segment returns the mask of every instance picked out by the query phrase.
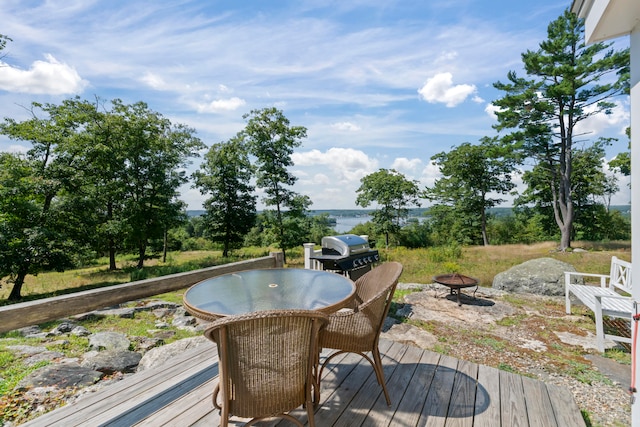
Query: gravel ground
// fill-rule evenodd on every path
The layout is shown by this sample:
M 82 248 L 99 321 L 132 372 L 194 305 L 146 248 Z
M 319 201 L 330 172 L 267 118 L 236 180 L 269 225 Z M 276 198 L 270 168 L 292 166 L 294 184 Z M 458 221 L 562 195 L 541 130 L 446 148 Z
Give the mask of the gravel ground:
M 511 295 L 488 288 L 480 288 L 472 299 L 472 290 L 463 292 L 463 305 L 459 307 L 448 289 L 435 285 L 401 284 L 400 289 L 422 289 L 404 296 L 404 304 L 396 304 L 396 318 L 404 319 L 405 323 L 394 325 L 384 333 L 384 337 L 413 343 L 421 347 L 444 353 L 457 358 L 512 371 L 569 389 L 581 410 L 587 413 L 592 426 L 630 426 L 630 396 L 628 392 L 630 371 L 628 351 L 617 348 L 606 353 L 618 357 L 622 362 L 601 356 L 595 347 L 594 326 L 587 310 L 567 316 L 564 311 L 564 298 L 529 295 Z M 429 326 L 417 327 L 417 320 Z

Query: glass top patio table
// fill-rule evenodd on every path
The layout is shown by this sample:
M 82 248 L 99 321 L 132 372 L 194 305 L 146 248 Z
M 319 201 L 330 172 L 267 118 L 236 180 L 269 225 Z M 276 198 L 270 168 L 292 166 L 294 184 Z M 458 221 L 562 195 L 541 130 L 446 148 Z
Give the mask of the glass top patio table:
M 214 320 L 221 317 L 265 310 L 307 309 L 320 311 L 328 314 L 347 306 L 355 294 L 355 284 L 348 278 L 339 274 L 320 270 L 279 268 L 277 269 L 267 269 L 249 270 L 222 275 L 196 283 L 186 291 L 183 297 L 184 307 L 194 316 L 208 320 Z

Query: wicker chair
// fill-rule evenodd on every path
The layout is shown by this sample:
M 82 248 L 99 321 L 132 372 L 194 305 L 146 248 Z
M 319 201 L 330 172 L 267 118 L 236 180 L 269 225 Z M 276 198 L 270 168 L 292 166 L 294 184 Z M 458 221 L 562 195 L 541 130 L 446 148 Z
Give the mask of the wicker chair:
M 314 427 L 314 410 L 312 388 L 316 388 L 314 370 L 318 355 L 318 331 L 328 323 L 327 316 L 317 311 L 303 310 L 254 312 L 250 314 L 225 317 L 214 322 L 205 332 L 205 336 L 217 344 L 220 370 L 219 383 L 213 394 L 213 404 L 221 412 L 221 426 L 227 426 L 231 415 L 252 419 L 245 425 L 249 426 L 261 419 L 275 417 L 284 418 L 302 427 L 303 423 L 286 413 L 304 404 L 308 414 L 309 426 Z
M 318 373 L 318 385 L 322 375 L 322 371 L 332 358 L 340 354 L 348 352 L 356 353 L 364 357 L 373 367 L 379 383 L 383 389 L 387 404 L 391 406 L 391 401 L 386 387 L 379 349 L 379 338 L 383 324 L 389 310 L 393 295 L 403 268 L 399 262 L 388 262 L 378 266 L 356 280 L 356 291 L 355 304 L 351 309 L 339 311 L 329 316 L 329 325 L 320 332 L 320 347 L 337 350 L 325 359 Z M 366 352 L 371 352 L 372 358 L 367 356 Z M 316 394 L 316 400 L 320 397 Z

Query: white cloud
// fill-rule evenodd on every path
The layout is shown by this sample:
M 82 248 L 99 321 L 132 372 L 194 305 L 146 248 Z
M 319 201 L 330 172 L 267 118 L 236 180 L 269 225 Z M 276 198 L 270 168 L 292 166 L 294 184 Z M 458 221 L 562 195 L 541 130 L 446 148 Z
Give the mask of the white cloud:
M 303 166 L 310 167 L 319 166 L 327 169 L 332 183 L 341 183 L 358 182 L 363 177 L 377 170 L 378 166 L 377 160 L 369 158 L 369 156 L 361 151 L 348 148 L 335 148 L 335 147 L 323 152 L 316 150 L 299 153 L 293 153 L 292 158 L 296 166 Z M 325 170 L 324 174 L 328 174 Z
M 159 75 L 149 72 L 148 72 L 141 78 L 142 82 L 154 89 L 162 89 L 166 87 L 166 84 L 164 80 Z
M 617 102 L 615 106 L 612 110 L 611 114 L 597 113 L 582 121 L 577 123 L 574 129 L 574 135 L 580 135 L 587 134 L 592 136 L 597 135 L 612 127 L 619 127 L 619 133 L 624 134 L 624 130 L 630 125 L 630 117 L 629 110 L 624 107 L 621 103 Z M 585 113 L 592 113 L 598 108 L 596 104 L 585 108 Z
M 340 131 L 349 131 L 354 132 L 362 130 L 359 126 L 349 122 L 341 122 L 339 123 L 335 123 L 331 125 L 331 127 Z
M 228 99 L 221 99 L 215 100 L 207 104 L 199 104 L 197 107 L 197 111 L 200 113 L 213 113 L 225 111 L 233 111 L 245 105 L 247 103 L 242 99 L 237 97 L 233 97 Z
M 313 183 L 319 185 L 330 185 L 332 182 L 330 177 L 325 174 L 322 173 L 318 173 L 314 175 L 313 179 Z
M 419 180 L 423 185 L 429 187 L 433 187 L 435 180 L 442 177 L 439 166 L 438 166 L 433 162 L 429 162 L 424 168 L 421 176 Z
M 29 70 L 22 70 L 11 66 L 5 63 L 0 61 L 0 90 L 22 93 L 55 95 L 76 94 L 81 93 L 88 84 L 88 81 L 82 79 L 74 68 L 64 63 L 59 62 L 51 54 L 45 55 L 46 61 L 34 61 Z
M 448 107 L 453 107 L 465 101 L 466 98 L 476 92 L 476 86 L 467 84 L 453 85 L 453 77 L 451 73 L 440 73 L 427 80 L 423 87 L 418 90 L 418 92 L 424 100 L 430 103 L 443 103 Z
M 495 120 L 497 120 L 496 111 L 500 111 L 500 107 L 497 106 L 493 104 L 489 103 L 490 104 L 487 104 L 484 110 L 487 114 L 490 117 Z
M 396 170 L 402 173 L 406 171 L 414 171 L 422 164 L 421 160 L 417 158 L 411 159 L 405 157 L 401 157 L 395 159 L 391 166 L 391 168 Z

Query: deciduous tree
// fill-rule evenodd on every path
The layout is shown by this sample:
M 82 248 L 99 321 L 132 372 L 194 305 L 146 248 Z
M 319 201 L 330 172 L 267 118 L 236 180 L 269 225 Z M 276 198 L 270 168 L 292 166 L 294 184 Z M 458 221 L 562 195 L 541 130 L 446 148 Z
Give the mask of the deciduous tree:
M 477 145 L 464 143 L 447 152 L 442 152 L 435 155 L 430 159 L 439 167 L 443 177 L 436 180 L 432 188 L 427 188 L 426 194 L 428 198 L 439 204 L 448 206 L 452 209 L 439 210 L 441 215 L 446 212 L 456 217 L 455 223 L 479 224 L 479 228 L 468 230 L 471 234 L 480 232 L 483 245 L 489 245 L 489 238 L 487 234 L 487 210 L 503 202 L 505 200 L 494 196 L 508 194 L 515 186 L 512 181 L 512 175 L 515 171 L 513 159 L 505 155 L 505 151 L 499 147 L 495 138 L 484 137 Z
M 250 231 L 254 224 L 256 216 L 256 197 L 253 193 L 254 189 L 250 182 L 253 175 L 253 169 L 250 163 L 248 155 L 241 138 L 235 137 L 226 142 L 215 144 L 210 148 L 199 170 L 194 174 L 195 186 L 199 188 L 202 194 L 210 196 L 206 200 L 204 204 L 206 210 L 205 219 L 207 235 L 212 241 L 223 243 L 223 256 L 227 258 L 229 250 L 242 243 L 245 235 Z
M 291 157 L 295 148 L 301 146 L 302 138 L 306 137 L 307 128 L 300 126 L 291 126 L 289 121 L 282 112 L 274 107 L 270 107 L 259 110 L 252 110 L 249 114 L 245 114 L 243 118 L 248 119 L 247 125 L 241 134 L 250 152 L 256 159 L 256 186 L 264 190 L 265 196 L 263 200 L 266 206 L 271 206 L 275 207 L 274 215 L 268 217 L 273 219 L 280 247 L 283 251 L 284 259 L 286 263 L 286 251 L 295 239 L 291 239 L 286 235 L 285 218 L 285 210 L 289 211 L 288 216 L 289 221 L 298 214 L 304 216 L 304 212 L 311 202 L 307 197 L 305 202 L 301 203 L 300 196 L 289 188 L 298 180 L 288 169 L 294 165 Z
M 0 179 L 0 277 L 8 277 L 13 284 L 9 300 L 20 300 L 25 277 L 49 269 L 60 271 L 73 265 L 74 258 L 84 249 L 83 241 L 87 238 L 77 211 L 69 211 L 69 201 L 82 186 L 83 174 L 78 172 L 83 157 L 75 146 L 76 131 L 82 123 L 72 101 L 58 105 L 32 103 L 32 118 L 21 122 L 7 118 L 0 126 L 0 132 L 13 139 L 31 142 L 32 147 L 24 157 L 1 152 Z M 38 117 L 38 113 L 48 117 Z
M 376 203 L 377 207 L 371 214 L 372 220 L 376 227 L 376 231 L 385 235 L 385 243 L 388 247 L 390 235 L 399 231 L 409 214 L 408 208 L 412 206 L 420 206 L 419 200 L 422 195 L 417 182 L 409 180 L 402 174 L 392 169 L 381 169 L 362 178 L 360 186 L 357 190 L 356 204 L 364 208 Z

